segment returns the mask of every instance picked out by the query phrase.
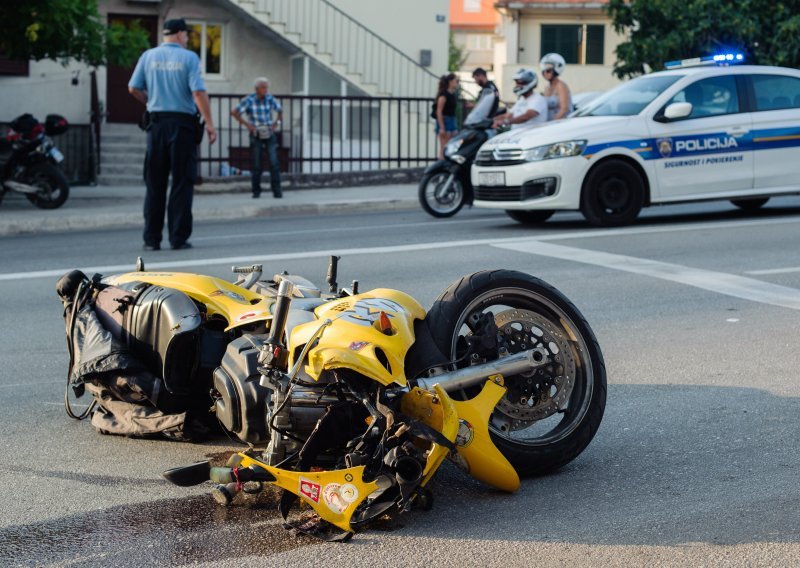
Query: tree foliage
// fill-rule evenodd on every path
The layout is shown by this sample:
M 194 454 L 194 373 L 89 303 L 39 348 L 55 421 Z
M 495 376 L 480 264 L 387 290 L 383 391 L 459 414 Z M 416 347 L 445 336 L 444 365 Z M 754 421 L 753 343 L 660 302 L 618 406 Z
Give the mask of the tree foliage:
M 448 57 L 448 71 L 452 72 L 459 71 L 461 67 L 468 57 L 468 53 L 460 46 L 455 41 L 454 34 L 451 30 L 449 34 Z
M 663 69 L 663 62 L 734 50 L 744 53 L 747 63 L 797 67 L 800 63 L 800 0 L 610 0 L 608 8 L 615 30 L 628 38 L 616 48 L 617 61 L 613 72 L 620 78 L 631 77 L 645 72 L 648 67 L 654 70 Z
M 109 64 L 128 65 L 135 61 L 139 54 L 149 47 L 148 34 L 136 24 L 128 28 L 118 24 L 107 26 L 98 11 L 97 0 L 33 0 L 15 1 L 1 0 L 0 5 L 0 53 L 9 58 L 27 60 L 53 59 L 65 63 L 70 59 L 75 59 L 93 66 Z

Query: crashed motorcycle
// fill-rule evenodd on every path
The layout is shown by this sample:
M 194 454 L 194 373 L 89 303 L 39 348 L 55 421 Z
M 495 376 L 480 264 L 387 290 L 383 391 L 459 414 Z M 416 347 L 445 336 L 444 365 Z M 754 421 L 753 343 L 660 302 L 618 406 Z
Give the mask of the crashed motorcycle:
M 66 132 L 69 123 L 59 115 L 48 115 L 43 125 L 31 114 L 23 114 L 10 123 L 11 129 L 4 137 L 0 137 L 0 202 L 6 192 L 12 191 L 24 194 L 27 199 L 36 206 L 43 209 L 55 209 L 61 207 L 69 197 L 69 184 L 59 165 L 65 159 L 50 137 Z
M 511 270 L 481 271 L 462 277 L 445 290 L 427 311 L 409 294 L 384 287 L 361 293 L 355 280 L 350 288 L 339 289 L 337 257 L 330 257 L 325 293 L 304 277 L 283 273 L 263 280 L 261 265 L 234 268 L 236 282 L 194 274 L 146 271 L 141 261 L 136 271 L 92 282 L 132 293 L 121 324 L 127 345 L 155 362 L 167 389 L 210 389 L 213 411 L 223 427 L 249 447 L 231 457 L 225 467 L 213 467 L 206 461 L 165 471 L 164 478 L 181 487 L 213 482 L 212 496 L 223 505 L 230 505 L 239 493 L 258 493 L 270 485 L 282 489 L 279 509 L 286 527 L 330 541 L 345 541 L 378 517 L 419 507 L 429 509 L 433 497 L 428 485 L 446 458 L 481 482 L 504 491 L 516 491 L 521 477 L 551 472 L 573 460 L 587 447 L 600 426 L 606 400 L 606 371 L 600 347 L 585 317 L 560 291 L 534 276 Z M 91 283 L 73 278 L 69 286 L 59 283 L 62 298 Z M 207 384 L 201 369 L 213 368 Z

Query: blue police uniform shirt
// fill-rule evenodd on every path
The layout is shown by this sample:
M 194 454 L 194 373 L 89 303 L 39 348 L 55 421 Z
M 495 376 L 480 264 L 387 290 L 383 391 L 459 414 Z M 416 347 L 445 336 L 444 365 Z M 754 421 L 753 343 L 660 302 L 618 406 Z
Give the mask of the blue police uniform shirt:
M 175 43 L 164 43 L 159 46 L 148 50 L 140 57 L 128 85 L 130 87 L 147 92 L 147 110 L 151 112 L 179 112 L 193 115 L 197 112 L 192 93 L 196 91 L 207 91 L 201 72 L 199 57 L 193 51 L 186 49 Z

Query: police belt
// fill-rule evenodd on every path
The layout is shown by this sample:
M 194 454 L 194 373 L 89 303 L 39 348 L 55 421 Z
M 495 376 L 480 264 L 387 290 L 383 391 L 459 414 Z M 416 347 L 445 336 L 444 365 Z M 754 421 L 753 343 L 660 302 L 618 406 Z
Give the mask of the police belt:
M 176 112 L 160 111 L 150 112 L 151 118 L 178 118 L 190 120 L 195 120 L 196 116 L 195 114 Z

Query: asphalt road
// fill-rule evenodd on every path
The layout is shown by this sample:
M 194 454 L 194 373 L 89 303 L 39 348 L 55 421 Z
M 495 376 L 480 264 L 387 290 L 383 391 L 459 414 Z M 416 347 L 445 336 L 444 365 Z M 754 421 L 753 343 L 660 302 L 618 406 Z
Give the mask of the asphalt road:
M 484 268 L 511 268 L 535 274 L 562 290 L 585 314 L 603 347 L 609 378 L 607 411 L 597 437 L 580 457 L 556 474 L 524 481 L 519 492 L 511 496 L 489 490 L 446 464 L 434 483 L 435 504 L 430 512 L 414 512 L 359 535 L 348 545 L 331 545 L 290 537 L 280 528 L 272 494 L 225 510 L 215 505 L 203 488 L 173 488 L 159 477 L 162 470 L 210 457 L 218 461 L 236 447 L 226 439 L 200 445 L 105 437 L 65 416 L 62 404 L 67 358 L 61 312 L 53 287 L 60 274 L 76 267 L 106 273 L 131 270 L 139 252 L 139 230 L 2 237 L 0 267 L 0 481 L 6 489 L 0 513 L 0 565 L 154 566 L 159 565 L 258 566 L 346 565 L 351 566 L 598 566 L 783 566 L 800 565 L 800 379 L 797 372 L 800 304 L 800 197 L 775 200 L 757 215 L 744 215 L 725 203 L 649 209 L 633 227 L 602 231 L 589 228 L 577 214 L 558 214 L 542 229 L 526 228 L 495 212 L 465 211 L 451 220 L 437 221 L 416 212 L 197 224 L 191 250 L 146 253 L 147 268 L 181 269 L 228 277 L 231 264 L 262 261 L 267 273 L 289 270 L 324 286 L 327 255 L 341 254 L 340 285 L 358 278 L 362 290 L 388 286 L 411 293 L 425 306 L 460 275 Z

